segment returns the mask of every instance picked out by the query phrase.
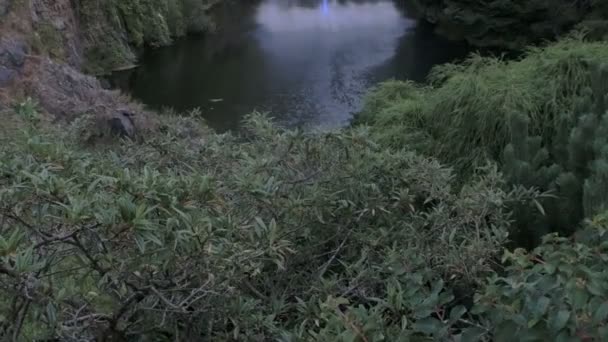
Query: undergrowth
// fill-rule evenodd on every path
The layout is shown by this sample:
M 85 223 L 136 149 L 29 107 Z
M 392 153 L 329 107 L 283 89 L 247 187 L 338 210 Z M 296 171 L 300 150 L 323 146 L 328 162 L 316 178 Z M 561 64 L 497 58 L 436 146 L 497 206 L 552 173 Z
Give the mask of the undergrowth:
M 515 1 L 487 0 L 413 0 L 405 3 L 411 12 L 437 25 L 438 29 L 441 33 L 457 39 L 464 39 L 476 46 L 487 46 L 519 50 L 533 44 L 537 44 L 547 39 L 552 40 L 559 38 L 574 28 L 586 31 L 590 38 L 600 39 L 608 35 L 608 6 L 604 0 L 539 0 Z
M 399 149 L 413 149 L 425 155 L 437 157 L 444 163 L 454 166 L 460 180 L 466 180 L 476 168 L 490 161 L 497 163 L 511 184 L 535 187 L 552 195 L 541 202 L 547 215 L 530 214 L 527 210 L 517 210 L 516 217 L 521 235 L 517 240 L 530 247 L 539 242 L 543 235 L 552 231 L 571 234 L 583 218 L 595 215 L 606 209 L 608 203 L 603 191 L 605 180 L 604 130 L 608 87 L 608 73 L 603 63 L 608 57 L 608 42 L 585 42 L 577 38 L 569 38 L 543 48 L 533 48 L 519 60 L 503 60 L 496 58 L 473 56 L 462 65 L 450 64 L 436 68 L 431 75 L 429 85 L 419 85 L 407 82 L 392 81 L 379 86 L 369 97 L 363 111 L 357 119 L 359 123 L 369 124 L 373 136 L 383 145 Z
M 494 166 L 485 167 L 463 187 L 453 187 L 454 174 L 435 160 L 377 146 L 364 128 L 325 133 L 309 133 L 279 129 L 261 115 L 248 118 L 246 135 L 215 134 L 192 117 L 165 117 L 157 135 L 111 145 L 89 146 L 78 141 L 91 120 L 78 120 L 69 127 L 48 126 L 29 101 L 16 108 L 12 126 L 1 134 L 10 138 L 0 150 L 0 334 L 7 339 L 28 341 L 57 338 L 63 341 L 104 340 L 155 341 L 232 340 L 255 341 L 425 341 L 429 340 L 508 341 L 514 331 L 521 336 L 606 336 L 604 296 L 606 287 L 603 219 L 590 224 L 589 236 L 583 245 L 550 237 L 536 252 L 513 251 L 500 263 L 501 247 L 508 241 L 513 205 L 534 207 L 539 192 L 506 185 Z M 563 275 L 577 273 L 576 283 Z
M 435 160 L 377 146 L 364 128 L 325 133 L 281 130 L 259 114 L 249 117 L 245 136 L 215 135 L 193 117 L 166 117 L 157 135 L 107 146 L 87 147 L 77 140 L 88 121 L 79 119 L 69 127 L 48 127 L 27 102 L 14 115 L 17 128 L 1 132 L 12 139 L 0 149 L 0 329 L 3 337 L 26 341 L 54 338 L 62 340 L 166 340 L 393 341 L 425 340 L 498 341 L 505 326 L 526 334 L 601 335 L 604 323 L 579 321 L 585 315 L 605 316 L 594 291 L 575 307 L 540 296 L 532 284 L 520 290 L 531 301 L 540 301 L 542 308 L 531 313 L 509 294 L 520 287 L 496 275 L 545 274 L 537 262 L 556 247 L 552 239 L 536 253 L 516 252 L 520 264 L 500 264 L 501 246 L 507 241 L 511 219 L 510 208 L 515 204 L 533 206 L 539 192 L 506 186 L 495 167 L 482 168 L 464 187 L 452 187 L 453 173 Z M 596 276 L 599 259 L 586 275 L 605 289 L 605 275 Z M 542 263 L 560 268 L 561 253 Z M 507 306 L 517 318 L 492 313 Z M 552 305 L 568 312 L 554 319 Z M 558 277 L 552 288 L 570 289 Z M 575 269 L 590 261 L 582 253 Z M 576 247 L 569 258 L 588 250 Z M 546 325 L 557 318 L 560 324 Z
M 512 135 L 509 117 L 516 115 L 526 115 L 530 121 L 529 132 L 549 136 L 562 115 L 576 115 L 577 106 L 586 89 L 590 89 L 595 66 L 608 59 L 608 42 L 585 43 L 577 39 L 566 39 L 545 48 L 533 48 L 520 60 L 512 61 L 474 55 L 462 64 L 449 64 L 436 67 L 430 77 L 430 85 L 426 86 L 407 82 L 393 81 L 382 84 L 368 96 L 365 107 L 356 120 L 371 124 L 373 133 L 381 143 L 392 146 L 411 146 L 424 153 L 434 155 L 468 173 L 488 158 L 498 160 Z

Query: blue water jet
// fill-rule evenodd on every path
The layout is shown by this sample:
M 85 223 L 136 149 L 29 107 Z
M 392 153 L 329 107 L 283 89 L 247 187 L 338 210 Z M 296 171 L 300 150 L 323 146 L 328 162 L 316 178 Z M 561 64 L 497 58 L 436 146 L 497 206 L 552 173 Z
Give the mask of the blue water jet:
M 322 12 L 324 15 L 328 15 L 329 13 L 329 0 L 323 0 L 321 8 Z

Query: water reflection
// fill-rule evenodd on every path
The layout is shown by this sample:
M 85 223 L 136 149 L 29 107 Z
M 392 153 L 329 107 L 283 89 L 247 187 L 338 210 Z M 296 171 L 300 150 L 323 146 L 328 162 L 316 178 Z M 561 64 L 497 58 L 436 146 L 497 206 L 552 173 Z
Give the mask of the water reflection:
M 189 38 L 171 47 L 149 52 L 143 58 L 141 67 L 128 73 L 117 74 L 116 79 L 119 84 L 145 103 L 155 107 L 170 106 L 182 111 L 199 106 L 210 124 L 219 130 L 236 129 L 243 115 L 254 110 L 269 111 L 284 125 L 340 126 L 348 122 L 352 113 L 360 108 L 362 95 L 375 82 L 391 77 L 422 80 L 432 65 L 460 56 L 466 51 L 435 36 L 429 31 L 421 30 L 398 9 L 391 0 L 266 0 L 257 5 L 228 4 L 217 13 L 222 30 L 203 39 Z

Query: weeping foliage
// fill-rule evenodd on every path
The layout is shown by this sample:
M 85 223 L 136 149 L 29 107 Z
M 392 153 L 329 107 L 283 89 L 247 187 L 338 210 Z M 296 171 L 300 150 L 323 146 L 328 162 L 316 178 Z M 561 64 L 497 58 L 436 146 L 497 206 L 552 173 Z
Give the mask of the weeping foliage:
M 554 134 L 556 123 L 562 115 L 573 116 L 581 97 L 589 95 L 584 91 L 591 87 L 594 67 L 608 58 L 608 43 L 586 43 L 576 39 L 567 39 L 546 48 L 534 48 L 520 61 L 503 61 L 499 59 L 473 56 L 463 64 L 455 65 L 450 64 L 436 68 L 431 76 L 431 85 L 425 86 L 395 81 L 383 84 L 370 94 L 357 121 L 370 124 L 373 133 L 382 143 L 394 146 L 412 146 L 421 152 L 438 156 L 444 161 L 457 166 L 460 171 L 469 172 L 488 158 L 498 160 L 512 136 L 511 116 L 521 114 L 528 118 L 529 133 L 541 135 L 545 140 Z
M 439 67 L 432 73 L 430 86 L 422 86 L 400 82 L 390 82 L 381 86 L 371 94 L 358 121 L 370 124 L 373 133 L 381 143 L 398 148 L 412 148 L 424 154 L 438 157 L 444 162 L 455 166 L 460 177 L 466 179 L 475 168 L 489 160 L 498 162 L 510 183 L 536 187 L 543 191 L 549 191 L 553 197 L 541 201 L 546 215 L 531 214 L 525 210 L 515 212 L 522 237 L 515 239 L 529 246 L 537 243 L 542 235 L 552 231 L 571 232 L 583 218 L 592 216 L 605 209 L 604 181 L 603 177 L 605 140 L 604 115 L 606 111 L 605 96 L 608 92 L 608 74 L 602 65 L 608 56 L 608 44 L 603 42 L 586 42 L 571 38 L 546 47 L 532 49 L 519 61 L 510 61 L 474 56 L 462 65 L 450 65 Z

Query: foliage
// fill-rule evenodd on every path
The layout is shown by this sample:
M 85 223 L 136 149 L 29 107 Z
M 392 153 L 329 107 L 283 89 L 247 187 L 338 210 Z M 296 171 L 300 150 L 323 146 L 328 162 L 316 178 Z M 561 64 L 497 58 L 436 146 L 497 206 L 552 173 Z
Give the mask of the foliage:
M 45 53 L 54 58 L 60 60 L 66 58 L 63 49 L 64 42 L 61 34 L 49 21 L 43 21 L 36 24 L 36 32 L 32 39 L 33 47 L 37 53 L 41 54 Z
M 456 191 L 451 188 L 452 173 L 437 162 L 407 152 L 382 149 L 369 139 L 365 128 L 320 134 L 280 130 L 258 115 L 248 119 L 248 134 L 242 137 L 212 134 L 192 118 L 165 118 L 166 124 L 157 135 L 106 147 L 83 148 L 77 140 L 78 121 L 69 129 L 47 128 L 28 114 L 21 116 L 22 129 L 10 131 L 12 143 L 1 145 L 0 162 L 0 320 L 3 334 L 26 341 L 54 337 L 64 340 L 177 340 L 362 340 L 445 339 L 461 334 L 463 328 L 475 326 L 466 323 L 464 303 L 492 272 L 509 227 L 508 203 L 531 201 L 538 193 L 518 188 L 507 192 L 495 167 L 483 169 L 475 180 Z
M 505 175 L 511 183 L 538 187 L 551 192 L 555 196 L 542 204 L 550 215 L 536 218 L 532 215 L 525 215 L 519 228 L 528 232 L 531 226 L 543 227 L 541 234 L 553 230 L 572 233 L 572 229 L 585 217 L 591 217 L 607 209 L 608 205 L 605 188 L 608 184 L 606 175 L 608 171 L 605 150 L 608 145 L 608 109 L 605 104 L 608 93 L 608 71 L 604 66 L 593 71 L 591 87 L 583 90 L 583 95 L 577 109 L 570 115 L 562 115 L 555 122 L 555 126 L 549 134 L 535 135 L 529 132 L 526 117 L 512 115 L 512 141 L 504 150 L 503 162 Z
M 211 25 L 211 20 L 207 13 L 212 0 L 113 0 L 106 1 L 86 0 L 79 3 L 78 10 L 78 15 L 82 24 L 82 29 L 86 44 L 85 51 L 87 62 L 87 71 L 94 73 L 101 73 L 133 63 L 135 56 L 133 49 L 139 49 L 145 45 L 155 47 L 171 44 L 173 38 L 182 36 L 188 33 L 198 33 L 206 31 Z
M 407 152 L 383 149 L 370 140 L 365 128 L 323 133 L 280 130 L 258 114 L 248 118 L 246 136 L 217 135 L 190 117 L 165 117 L 159 134 L 108 146 L 84 147 L 77 139 L 85 126 L 79 120 L 69 127 L 47 127 L 36 113 L 34 101 L 26 101 L 16 109 L 20 128 L 0 132 L 12 138 L 0 150 L 0 329 L 2 337 L 25 341 L 53 338 L 64 340 L 168 340 L 387 341 L 504 341 L 515 333 L 530 340 L 605 338 L 608 291 L 605 214 L 597 216 L 574 240 L 549 235 L 534 252 L 506 251 L 501 265 L 498 258 L 510 224 L 509 206 L 533 204 L 539 193 L 518 187 L 508 192 L 494 166 L 480 170 L 476 178 L 456 191 L 451 171 L 433 160 Z
M 509 61 L 473 56 L 464 64 L 439 67 L 433 72 L 430 85 L 422 86 L 407 82 L 390 81 L 382 85 L 370 96 L 357 122 L 370 124 L 372 135 L 384 145 L 415 150 L 455 166 L 461 180 L 466 182 L 472 170 L 488 160 L 497 162 L 508 183 L 535 188 L 552 195 L 538 199 L 537 208 L 516 203 L 512 207 L 517 222 L 511 230 L 519 245 L 537 246 L 531 253 L 521 249 L 506 250 L 502 262 L 507 267 L 492 275 L 476 292 L 474 304 L 460 310 L 456 326 L 445 326 L 446 320 L 437 313 L 430 318 L 434 339 L 442 339 L 442 331 L 457 331 L 461 340 L 512 341 L 514 336 L 521 340 L 587 341 L 608 339 L 608 294 L 606 224 L 608 165 L 606 152 L 608 132 L 608 72 L 604 64 L 608 50 L 605 42 L 588 43 L 576 38 L 569 38 L 547 47 L 531 49 L 521 60 Z M 592 221 L 584 223 L 584 229 L 577 231 L 585 217 L 594 217 Z M 556 230 L 568 238 L 553 234 L 542 236 Z M 368 310 L 368 319 L 374 321 L 373 310 Z
M 122 20 L 118 15 L 115 7 L 110 6 L 111 2 L 106 1 L 102 2 L 101 1 L 81 1 L 78 10 L 78 17 L 81 23 L 81 33 L 83 38 L 85 63 L 84 67 L 85 71 L 94 74 L 100 74 L 119 67 L 131 64 L 135 59 L 135 55 L 125 38 L 125 34 L 123 30 Z
M 383 144 L 399 148 L 412 148 L 426 155 L 438 157 L 444 162 L 455 166 L 461 178 L 466 179 L 476 167 L 490 160 L 498 162 L 509 183 L 538 189 L 553 194 L 540 202 L 547 215 L 540 215 L 538 210 L 515 208 L 519 230 L 514 238 L 523 245 L 534 246 L 543 235 L 553 231 L 571 233 L 583 218 L 592 216 L 606 209 L 605 186 L 605 121 L 608 74 L 600 64 L 608 57 L 608 44 L 603 42 L 589 43 L 572 38 L 544 48 L 535 48 L 519 61 L 509 61 L 473 56 L 464 65 L 448 65 L 437 68 L 432 75 L 432 85 L 424 86 L 394 81 L 383 85 L 371 94 L 358 121 L 371 124 L 371 131 Z
M 407 4 L 418 15 L 437 25 L 440 32 L 449 36 L 460 39 L 464 38 L 470 43 L 477 46 L 485 46 L 514 49 L 521 49 L 546 39 L 555 39 L 567 33 L 574 28 L 588 32 L 590 37 L 600 38 L 607 33 L 608 6 L 604 0 L 537 0 L 515 1 L 489 0 L 415 0 Z
M 465 63 L 457 65 L 450 64 L 437 67 L 431 76 L 431 86 L 421 86 L 406 82 L 393 81 L 381 85 L 369 95 L 364 108 L 356 121 L 371 124 L 373 133 L 381 143 L 393 146 L 411 146 L 426 154 L 439 156 L 443 161 L 456 165 L 460 171 L 470 171 L 488 158 L 498 160 L 512 136 L 510 116 L 521 114 L 529 118 L 529 132 L 543 134 L 543 138 L 553 135 L 555 124 L 562 115 L 575 116 L 585 89 L 590 88 L 595 67 L 608 58 L 608 42 L 589 43 L 574 39 L 566 39 L 545 48 L 533 48 L 522 60 L 506 61 L 490 57 L 471 56 Z
M 606 270 L 608 261 L 608 247 L 606 217 L 604 213 L 588 224 L 586 229 L 578 233 L 577 239 L 549 235 L 544 238 L 542 245 L 530 253 L 520 250 L 505 253 L 504 260 L 510 264 L 506 271 L 508 276 L 494 276 L 485 290 L 476 297 L 476 305 L 473 313 L 484 316 L 487 325 L 492 327 L 494 341 L 512 341 L 514 335 L 520 340 L 533 341 L 547 340 L 556 341 L 603 341 L 608 339 L 608 274 Z

